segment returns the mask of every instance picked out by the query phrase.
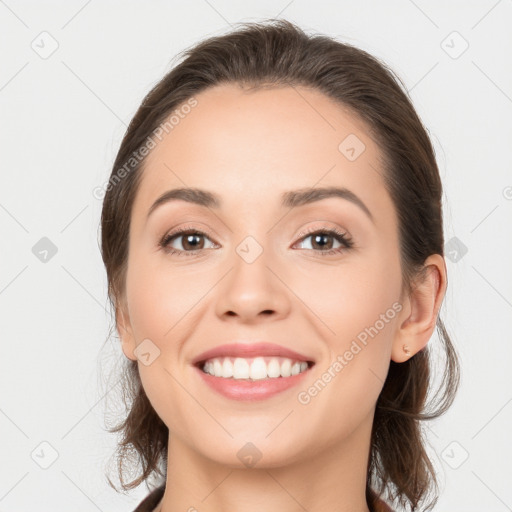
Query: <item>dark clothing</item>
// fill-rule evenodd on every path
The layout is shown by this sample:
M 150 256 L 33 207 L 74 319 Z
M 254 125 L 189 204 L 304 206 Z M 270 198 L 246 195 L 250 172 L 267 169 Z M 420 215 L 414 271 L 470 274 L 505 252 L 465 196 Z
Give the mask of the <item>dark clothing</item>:
M 154 489 L 137 507 L 133 512 L 153 512 L 154 508 L 158 505 L 164 494 L 165 488 L 165 483 L 160 486 Z

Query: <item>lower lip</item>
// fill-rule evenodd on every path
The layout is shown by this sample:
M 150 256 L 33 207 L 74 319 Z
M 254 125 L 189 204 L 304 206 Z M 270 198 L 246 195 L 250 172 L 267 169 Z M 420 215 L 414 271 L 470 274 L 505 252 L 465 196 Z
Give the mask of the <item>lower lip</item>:
M 216 377 L 204 372 L 200 368 L 195 367 L 196 371 L 198 372 L 205 383 L 210 386 L 213 390 L 230 399 L 246 401 L 254 401 L 263 400 L 285 391 L 295 386 L 301 382 L 306 374 L 311 370 L 311 367 L 300 373 L 289 377 L 270 378 L 252 381 L 244 379 L 239 379 Z

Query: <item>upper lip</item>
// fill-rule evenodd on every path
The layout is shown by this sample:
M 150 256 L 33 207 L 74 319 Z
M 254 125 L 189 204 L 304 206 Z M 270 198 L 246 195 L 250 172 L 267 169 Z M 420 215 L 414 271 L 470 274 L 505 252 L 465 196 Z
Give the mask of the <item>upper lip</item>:
M 215 357 L 240 357 L 275 356 L 285 357 L 293 360 L 310 362 L 315 363 L 312 358 L 304 355 L 293 350 L 273 343 L 264 342 L 252 343 L 240 343 L 234 343 L 219 345 L 200 354 L 192 360 L 192 364 L 197 365 Z

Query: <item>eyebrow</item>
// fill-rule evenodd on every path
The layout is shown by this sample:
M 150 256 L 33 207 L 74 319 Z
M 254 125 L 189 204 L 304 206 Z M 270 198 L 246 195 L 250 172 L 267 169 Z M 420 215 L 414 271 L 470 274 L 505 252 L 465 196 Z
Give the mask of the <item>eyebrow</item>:
M 310 188 L 305 188 L 286 192 L 281 195 L 281 206 L 291 208 L 298 207 L 313 203 L 327 198 L 336 197 L 350 201 L 361 209 L 374 223 L 374 217 L 363 201 L 349 189 L 331 186 L 332 187 Z M 157 198 L 148 211 L 147 218 L 161 205 L 177 200 L 181 200 L 209 208 L 220 209 L 223 204 L 221 198 L 217 194 L 204 190 L 196 188 L 180 188 L 167 191 Z

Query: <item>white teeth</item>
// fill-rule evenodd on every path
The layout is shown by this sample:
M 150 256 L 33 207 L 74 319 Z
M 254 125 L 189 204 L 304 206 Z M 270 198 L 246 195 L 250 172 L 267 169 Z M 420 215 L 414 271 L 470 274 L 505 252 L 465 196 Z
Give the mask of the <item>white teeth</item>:
M 268 377 L 273 378 L 275 378 L 280 377 L 281 373 L 281 369 L 280 364 L 278 360 L 274 358 L 272 358 L 267 366 L 267 373 Z
M 233 379 L 245 379 L 249 378 L 250 367 L 247 360 L 240 358 L 236 358 L 233 365 Z
M 224 358 L 215 358 L 207 361 L 202 368 L 204 372 L 213 376 L 226 378 L 260 380 L 270 378 L 289 377 L 303 372 L 308 369 L 308 363 L 304 361 L 294 361 L 288 358 L 276 357 L 267 358 L 261 357 L 256 357 L 253 359 L 222 357 Z
M 233 376 L 233 366 L 231 362 L 228 358 L 225 358 L 225 359 L 222 366 L 222 372 L 217 373 L 217 375 L 221 375 L 224 377 L 229 378 Z
M 221 360 L 215 359 L 213 362 L 213 372 L 214 374 L 218 374 L 222 372 L 222 365 L 220 361 Z
M 250 367 L 250 378 L 254 380 L 258 380 L 267 378 L 267 366 L 262 356 L 255 358 Z
M 291 370 L 291 374 L 293 375 L 295 375 L 301 372 L 300 371 L 301 366 L 300 362 L 296 362 L 292 365 Z
M 291 364 L 292 364 L 290 360 L 287 359 L 283 361 L 283 362 L 281 365 L 281 374 L 283 377 L 287 377 L 291 376 Z

